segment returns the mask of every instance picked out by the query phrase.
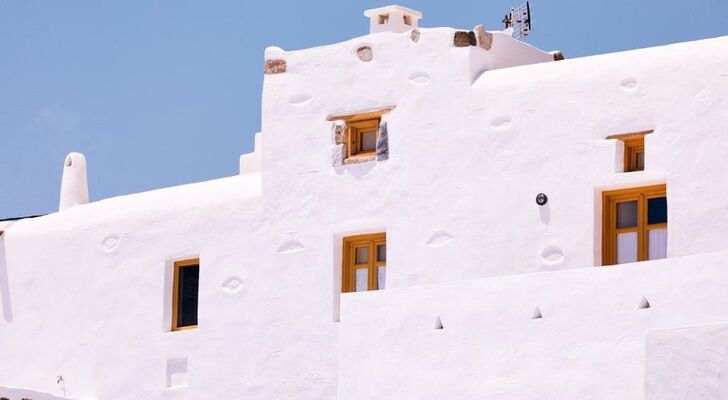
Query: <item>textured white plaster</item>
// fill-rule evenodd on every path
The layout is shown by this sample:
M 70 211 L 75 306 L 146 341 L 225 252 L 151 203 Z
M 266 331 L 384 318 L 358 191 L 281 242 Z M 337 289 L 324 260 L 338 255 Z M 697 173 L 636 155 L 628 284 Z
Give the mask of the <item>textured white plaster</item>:
M 286 59 L 287 72 L 264 76 L 261 130 L 253 153 L 241 156 L 239 176 L 123 196 L 82 205 L 77 194 L 65 211 L 15 223 L 0 238 L 0 291 L 4 316 L 0 321 L 0 383 L 58 394 L 57 375 L 64 375 L 68 397 L 80 399 L 336 399 L 380 398 L 601 399 L 642 399 L 644 395 L 645 331 L 725 321 L 726 254 L 727 244 L 728 175 L 722 171 L 728 149 L 725 132 L 728 109 L 728 37 L 557 62 L 552 55 L 495 31 L 491 49 L 452 47 L 453 28 L 421 28 L 416 44 L 409 32 L 382 32 L 307 50 L 266 49 L 265 59 Z M 669 210 L 668 259 L 613 268 L 591 268 L 601 260 L 601 190 L 667 182 Z M 356 113 L 396 106 L 387 116 L 389 160 L 355 165 L 334 165 L 331 116 Z M 387 231 L 386 291 L 340 296 L 343 236 Z M 194 256 L 200 256 L 199 328 L 170 333 L 172 261 Z M 646 172 L 618 173 L 619 147 L 607 135 L 655 129 L 646 139 Z M 188 359 L 187 373 L 171 378 L 167 389 L 167 361 Z M 372 48 L 374 59 L 363 63 L 354 53 L 364 43 Z M 539 208 L 534 198 L 541 191 L 549 196 L 549 205 Z M 639 309 L 641 298 L 649 299 L 651 308 Z M 543 318 L 533 319 L 536 307 Z

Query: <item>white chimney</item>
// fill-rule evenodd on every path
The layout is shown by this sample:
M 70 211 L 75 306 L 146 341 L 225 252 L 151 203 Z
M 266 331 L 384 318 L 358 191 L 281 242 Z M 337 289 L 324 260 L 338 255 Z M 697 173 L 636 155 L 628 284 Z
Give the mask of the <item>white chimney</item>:
M 72 152 L 68 154 L 65 160 L 62 178 L 60 195 L 59 212 L 80 204 L 85 204 L 89 202 L 89 196 L 87 178 L 87 173 L 86 160 L 84 154 Z
M 422 18 L 422 14 L 418 11 L 397 5 L 392 5 L 384 7 L 366 10 L 364 11 L 364 15 L 370 18 L 370 33 L 389 32 L 405 32 L 418 27 L 418 20 Z

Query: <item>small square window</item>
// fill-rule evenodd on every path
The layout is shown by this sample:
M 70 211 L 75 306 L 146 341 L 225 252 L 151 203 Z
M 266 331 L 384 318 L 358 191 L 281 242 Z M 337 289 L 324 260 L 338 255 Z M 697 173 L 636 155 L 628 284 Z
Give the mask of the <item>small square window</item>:
M 411 16 L 407 15 L 405 15 L 404 14 L 403 19 L 404 24 L 411 26 L 412 25 L 411 20 Z
M 379 131 L 380 118 L 376 118 L 372 119 L 362 120 L 349 122 L 349 136 L 348 155 L 349 157 L 358 156 L 374 156 L 376 153 L 376 147 Z
M 651 130 L 638 132 L 612 135 L 607 137 L 607 139 L 619 139 L 623 144 L 624 148 L 623 167 L 622 171 L 625 172 L 644 171 L 645 167 L 645 135 L 650 134 L 654 131 Z
M 379 18 L 379 24 L 384 24 L 388 23 L 389 15 L 390 14 L 380 14 L 378 20 Z
M 199 259 L 191 259 L 174 262 L 173 297 L 172 324 L 172 331 L 191 329 L 195 328 L 198 323 L 198 299 L 199 277 Z
M 372 290 L 381 290 L 385 288 L 386 274 L 386 233 L 379 233 L 364 235 L 352 236 L 344 238 L 343 243 L 343 255 L 342 292 L 356 292 Z
M 624 172 L 643 171 L 645 163 L 645 152 L 644 135 L 638 135 L 622 139 L 624 146 Z

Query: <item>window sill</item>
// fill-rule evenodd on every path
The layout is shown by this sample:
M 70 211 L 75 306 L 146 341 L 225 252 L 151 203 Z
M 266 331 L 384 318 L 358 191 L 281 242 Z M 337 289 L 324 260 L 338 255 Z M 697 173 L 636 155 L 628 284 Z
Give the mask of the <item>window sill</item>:
M 344 160 L 343 163 L 345 165 L 359 164 L 368 162 L 372 161 L 376 161 L 376 154 L 367 154 L 365 155 L 358 155 L 349 157 Z

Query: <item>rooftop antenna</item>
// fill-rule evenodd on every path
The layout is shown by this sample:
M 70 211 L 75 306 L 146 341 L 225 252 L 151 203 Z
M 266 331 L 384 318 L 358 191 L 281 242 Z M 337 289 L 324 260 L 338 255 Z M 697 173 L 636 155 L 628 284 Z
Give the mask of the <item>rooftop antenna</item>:
M 528 0 L 526 3 L 516 7 L 512 7 L 509 13 L 504 16 L 503 22 L 506 30 L 511 32 L 512 36 L 517 39 L 523 39 L 531 32 L 531 19 L 530 6 Z

